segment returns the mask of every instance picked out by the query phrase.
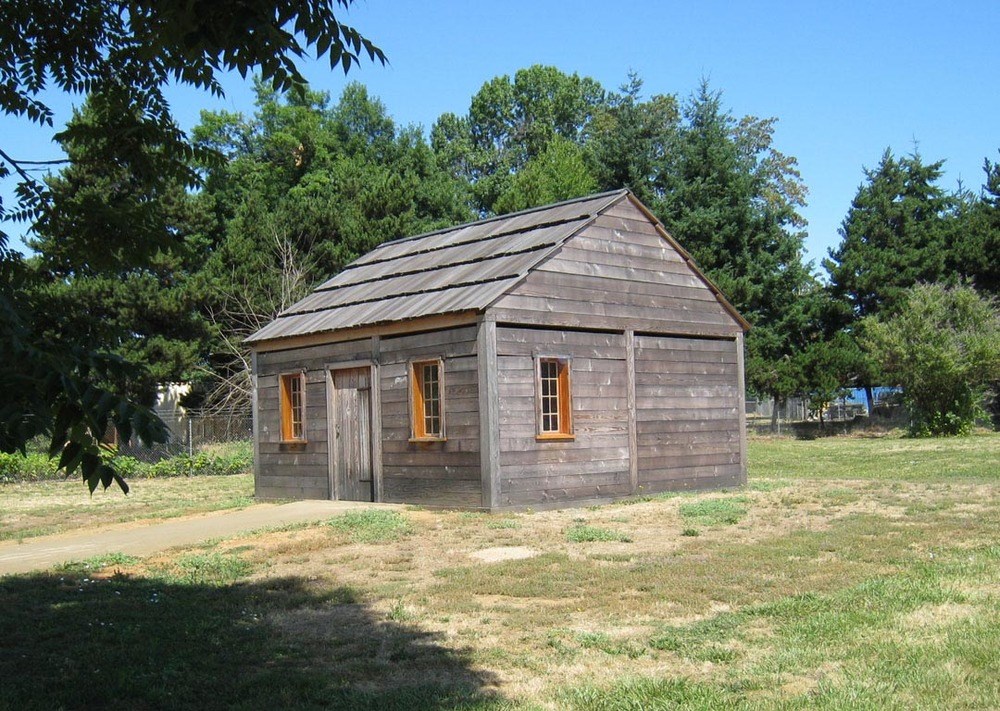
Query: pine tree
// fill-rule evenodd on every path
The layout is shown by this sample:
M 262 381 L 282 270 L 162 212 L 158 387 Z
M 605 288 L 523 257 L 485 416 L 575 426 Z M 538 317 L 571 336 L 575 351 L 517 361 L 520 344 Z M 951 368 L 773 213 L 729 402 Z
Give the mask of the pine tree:
M 828 272 L 833 295 L 847 303 L 858 317 L 897 312 L 903 291 L 915 284 L 936 282 L 945 277 L 947 218 L 953 200 L 936 184 L 942 174 L 943 161 L 926 164 L 917 153 L 897 160 L 887 148 L 875 170 L 865 170 L 866 182 L 859 188 L 840 230 L 842 241 L 823 263 Z
M 958 198 L 958 207 L 949 241 L 951 245 L 948 256 L 949 269 L 969 280 L 980 293 L 1000 296 L 1000 214 L 1000 164 L 988 160 L 984 161 L 985 182 L 979 194 L 975 194 L 970 191 L 960 191 Z
M 669 231 L 690 251 L 698 264 L 753 326 L 747 338 L 747 385 L 780 401 L 802 389 L 802 370 L 795 356 L 804 348 L 807 338 L 810 304 L 815 282 L 808 266 L 801 261 L 805 222 L 796 210 L 805 203 L 805 188 L 797 171 L 795 159 L 782 154 L 773 147 L 774 120 L 748 117 L 738 121 L 722 107 L 721 96 L 704 83 L 685 105 L 676 144 L 656 182 L 662 198 L 654 207 Z
M 53 209 L 38 223 L 30 246 L 38 253 L 29 262 L 33 285 L 29 290 L 34 309 L 46 316 L 38 321 L 47 340 L 80 343 L 119 356 L 136 367 L 134 375 L 121 385 L 140 401 L 150 404 L 158 383 L 193 379 L 203 364 L 210 328 L 200 313 L 198 297 L 191 278 L 204 262 L 217 227 L 209 197 L 190 194 L 180 183 L 148 183 L 138 179 L 126 166 L 106 160 L 105 136 L 88 141 L 63 141 L 70 165 L 47 181 Z M 71 122 L 71 136 L 82 132 L 104 108 L 99 101 L 88 101 Z M 136 266 L 135 253 L 149 250 L 149 244 L 160 245 Z

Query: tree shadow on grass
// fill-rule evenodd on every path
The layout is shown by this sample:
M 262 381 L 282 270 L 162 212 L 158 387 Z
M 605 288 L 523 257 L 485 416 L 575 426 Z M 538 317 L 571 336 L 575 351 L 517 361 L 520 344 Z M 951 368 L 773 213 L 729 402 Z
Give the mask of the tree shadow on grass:
M 387 618 L 359 601 L 351 589 L 315 590 L 301 577 L 227 584 L 177 582 L 168 578 L 127 576 L 91 577 L 84 567 L 50 573 L 0 578 L 0 709 L 45 709 L 62 708 L 141 709 L 491 709 L 508 708 L 511 704 L 488 689 L 496 683 L 490 674 L 472 669 L 468 652 L 444 647 L 436 635 Z

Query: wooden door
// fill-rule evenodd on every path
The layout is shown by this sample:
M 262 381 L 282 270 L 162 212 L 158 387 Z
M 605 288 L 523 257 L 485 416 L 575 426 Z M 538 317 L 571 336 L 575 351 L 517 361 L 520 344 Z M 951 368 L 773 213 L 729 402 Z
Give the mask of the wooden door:
M 332 451 L 331 475 L 334 479 L 331 489 L 339 500 L 373 501 L 374 490 L 372 456 L 371 371 L 370 367 L 358 367 L 332 371 L 333 399 L 333 415 L 330 419 Z

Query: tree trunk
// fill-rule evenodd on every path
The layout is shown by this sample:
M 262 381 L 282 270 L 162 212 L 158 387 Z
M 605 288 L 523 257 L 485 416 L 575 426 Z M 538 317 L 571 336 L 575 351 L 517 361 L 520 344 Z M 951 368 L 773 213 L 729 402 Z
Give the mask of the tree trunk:
M 869 417 L 872 417 L 874 414 L 874 399 L 873 388 L 870 384 L 865 384 L 864 387 L 867 403 Z
M 771 421 L 771 434 L 780 434 L 779 405 L 779 399 L 776 397 L 772 397 L 772 404 L 773 402 Z

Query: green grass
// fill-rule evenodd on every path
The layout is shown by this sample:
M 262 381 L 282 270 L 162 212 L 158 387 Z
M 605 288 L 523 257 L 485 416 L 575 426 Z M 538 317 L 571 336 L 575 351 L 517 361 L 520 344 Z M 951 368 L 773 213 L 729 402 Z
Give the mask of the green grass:
M 496 518 L 489 520 L 486 524 L 486 528 L 496 530 L 515 530 L 521 528 L 521 525 L 518 520 L 511 518 Z
M 282 708 L 311 709 L 464 709 L 468 711 L 497 711 L 510 707 L 502 697 L 484 690 L 489 676 L 470 668 L 467 655 L 450 651 L 422 633 L 392 621 L 352 599 L 343 603 L 315 593 L 299 579 L 278 579 L 255 583 L 247 580 L 250 569 L 235 571 L 229 563 L 188 561 L 180 567 L 201 572 L 180 578 L 171 572 L 97 577 L 81 566 L 63 569 L 56 575 L 40 574 L 0 579 L 0 633 L 4 640 L 4 653 L 0 655 L 0 709 L 102 708 L 237 709 Z M 357 683 L 357 678 L 337 671 L 342 665 L 315 668 L 294 641 L 275 637 L 267 615 L 294 615 L 322 608 L 338 621 L 330 643 L 377 675 L 418 655 L 430 656 L 442 678 L 424 679 L 401 688 L 373 690 Z
M 746 505 L 749 500 L 745 497 L 706 499 L 698 502 L 681 504 L 679 508 L 680 514 L 686 523 L 708 526 L 732 525 L 738 523 L 747 513 Z
M 762 479 L 768 482 L 802 478 L 809 479 L 863 479 L 876 481 L 943 482 L 959 479 L 965 481 L 995 482 L 1000 468 L 1000 434 L 980 432 L 964 437 L 914 439 L 897 435 L 867 438 L 827 438 L 809 441 L 789 439 L 751 439 L 749 443 L 749 478 L 751 486 L 760 486 Z
M 212 553 L 183 555 L 176 560 L 174 566 L 168 572 L 169 579 L 178 583 L 188 585 L 206 585 L 223 586 L 232 584 L 247 576 L 254 569 L 250 562 L 236 555 L 213 552 Z
M 649 646 L 694 661 L 730 665 L 732 671 L 724 684 L 697 683 L 682 679 L 633 678 L 603 687 L 589 685 L 563 691 L 561 697 L 567 709 L 668 708 L 678 705 L 693 708 L 996 708 L 1000 698 L 1000 682 L 997 677 L 1000 626 L 996 607 L 974 604 L 976 599 L 955 586 L 970 576 L 983 581 L 995 580 L 999 549 L 992 546 L 914 566 L 902 574 L 875 577 L 825 595 L 810 593 L 790 596 L 684 626 L 666 627 L 650 639 Z M 766 691 L 800 670 L 805 673 L 816 669 L 837 670 L 813 685 L 808 696 L 752 702 L 746 692 Z M 775 643 L 756 648 L 755 630 L 768 629 Z
M 352 543 L 385 543 L 397 541 L 402 537 L 411 534 L 413 530 L 408 520 L 398 512 L 376 509 L 347 512 L 328 521 L 327 525 L 337 531 L 344 533 Z
M 621 532 L 604 528 L 582 524 L 578 524 L 569 528 L 566 532 L 566 538 L 569 542 L 576 543 L 599 542 L 631 542 L 632 540 L 629 536 Z
M 127 497 L 116 487 L 89 494 L 84 484 L 78 479 L 0 484 L 0 540 L 17 540 L 81 529 L 89 530 L 110 524 L 160 520 L 193 514 L 244 508 L 254 503 L 252 473 L 222 476 L 143 479 L 130 481 L 131 490 Z

